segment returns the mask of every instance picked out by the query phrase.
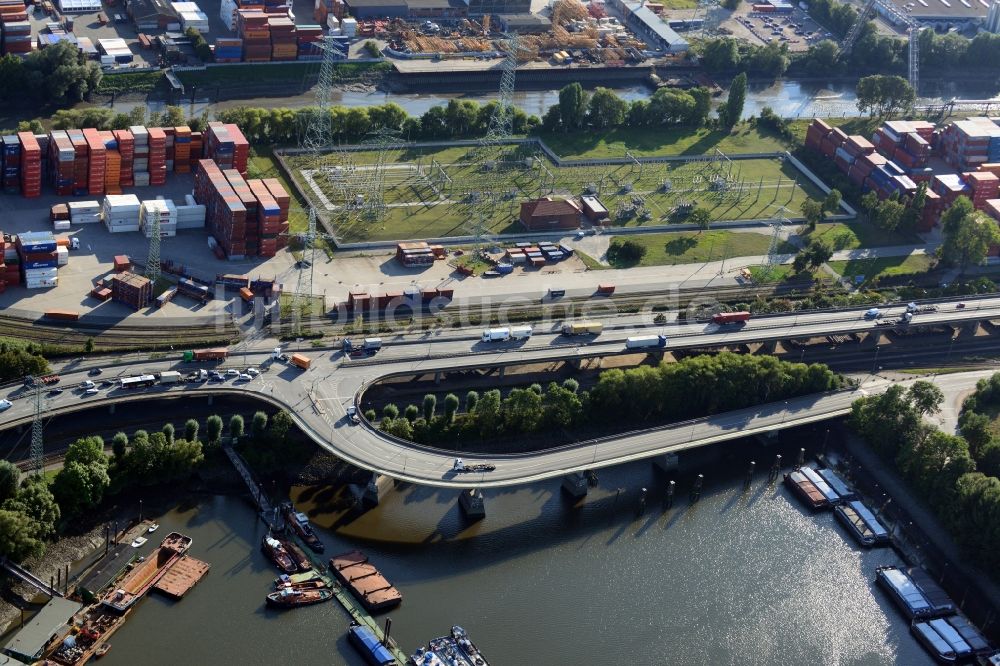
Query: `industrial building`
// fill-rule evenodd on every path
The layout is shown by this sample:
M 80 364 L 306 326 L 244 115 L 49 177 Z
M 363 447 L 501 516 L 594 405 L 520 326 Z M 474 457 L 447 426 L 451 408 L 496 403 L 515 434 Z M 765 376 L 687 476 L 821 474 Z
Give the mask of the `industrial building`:
M 407 5 L 410 18 L 425 18 L 429 19 L 438 18 L 457 18 L 464 17 L 467 13 L 467 5 L 461 0 L 405 0 Z
M 554 199 L 548 197 L 521 203 L 519 219 L 524 226 L 530 231 L 539 231 L 569 229 L 579 228 L 580 224 L 581 209 L 574 201 L 563 199 Z
M 360 20 L 368 20 L 380 18 L 406 18 L 410 12 L 406 0 L 345 0 L 351 15 Z
M 465 0 L 467 5 L 467 13 L 471 16 L 480 16 L 488 14 L 527 14 L 531 12 L 531 0 Z
M 891 0 L 899 11 L 926 26 L 936 26 L 961 29 L 981 24 L 986 20 L 992 0 Z M 892 24 L 898 23 L 880 7 L 876 4 L 876 9 L 885 20 Z
M 662 50 L 672 54 L 683 53 L 689 49 L 689 43 L 684 39 L 647 6 L 643 3 L 620 0 L 608 0 L 608 4 L 620 14 L 626 26 L 641 39 L 646 42 L 648 48 L 655 50 Z M 941 0 L 931 0 L 936 2 Z
M 180 29 L 180 18 L 173 9 L 169 0 L 126 0 L 126 12 L 133 22 L 138 30 L 153 30 Z
M 549 18 L 534 14 L 519 14 L 501 15 L 497 17 L 497 21 L 501 29 L 505 32 L 516 32 L 520 34 L 538 34 L 545 33 L 552 29 L 552 23 Z

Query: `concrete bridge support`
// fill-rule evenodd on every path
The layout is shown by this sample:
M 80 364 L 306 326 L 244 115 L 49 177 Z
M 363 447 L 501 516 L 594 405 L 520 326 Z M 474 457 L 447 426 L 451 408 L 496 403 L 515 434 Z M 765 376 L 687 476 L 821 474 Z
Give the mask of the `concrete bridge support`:
M 458 500 L 460 508 L 465 516 L 469 519 L 474 521 L 482 519 L 486 517 L 485 500 L 482 491 L 477 488 L 462 490 Z
M 767 341 L 762 343 L 758 351 L 759 354 L 773 355 L 776 353 L 778 346 L 778 341 L 774 340 L 775 341 Z
M 349 488 L 363 510 L 367 510 L 378 506 L 385 494 L 394 487 L 394 482 L 392 478 L 381 474 L 372 473 L 366 484 L 362 485 L 356 484 L 351 484 Z
M 582 473 L 576 472 L 563 477 L 561 489 L 574 499 L 579 500 L 587 496 L 589 488 L 587 477 Z
M 679 456 L 675 453 L 667 453 L 653 458 L 653 463 L 655 468 L 667 473 L 676 471 L 679 467 Z
M 116 405 L 117 404 L 113 403 L 109 405 L 109 414 L 114 415 L 116 412 Z

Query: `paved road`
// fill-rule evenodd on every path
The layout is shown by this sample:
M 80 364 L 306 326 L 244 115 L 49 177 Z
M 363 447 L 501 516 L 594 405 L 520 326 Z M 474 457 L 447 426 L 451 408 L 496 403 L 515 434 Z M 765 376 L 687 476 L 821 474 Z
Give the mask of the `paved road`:
M 322 446 L 355 465 L 415 483 L 444 487 L 501 487 L 552 477 L 583 469 L 602 467 L 793 425 L 800 425 L 845 414 L 858 391 L 812 396 L 714 416 L 687 423 L 588 442 L 541 453 L 507 456 L 464 456 L 468 462 L 487 462 L 496 465 L 496 471 L 481 475 L 456 475 L 452 472 L 453 454 L 389 438 L 365 425 L 353 425 L 346 417 L 346 408 L 358 400 L 366 385 L 393 373 L 409 374 L 478 366 L 493 367 L 519 363 L 623 353 L 628 330 L 610 330 L 594 340 L 540 332 L 525 343 L 484 344 L 465 333 L 394 340 L 373 358 L 358 361 L 345 358 L 341 352 L 312 351 L 313 365 L 308 371 L 269 361 L 267 351 L 274 343 L 268 340 L 257 341 L 245 360 L 266 370 L 259 378 L 241 385 L 211 383 L 158 386 L 136 392 L 115 388 L 87 397 L 75 386 L 88 379 L 86 369 L 78 367 L 63 373 L 63 393 L 47 398 L 47 409 L 53 416 L 99 405 L 173 395 L 195 395 L 216 392 L 249 393 L 290 411 L 300 427 Z M 871 331 L 876 324 L 864 318 L 864 309 L 801 313 L 755 318 L 742 328 L 725 329 L 712 324 L 676 324 L 656 328 L 669 337 L 668 349 L 808 337 L 838 333 Z M 953 303 L 942 303 L 937 311 L 918 314 L 914 323 L 952 323 L 1000 317 L 1000 297 L 971 300 L 959 311 Z M 31 422 L 33 403 L 19 387 L 10 392 L 15 404 L 0 416 L 0 429 Z M 103 377 L 194 367 L 174 359 L 110 368 Z M 951 390 L 963 390 L 990 372 L 938 376 L 938 384 Z M 879 380 L 862 387 L 869 392 L 882 390 L 890 382 Z M 900 317 L 903 306 L 884 309 L 887 317 Z M 230 360 L 243 363 L 242 352 Z

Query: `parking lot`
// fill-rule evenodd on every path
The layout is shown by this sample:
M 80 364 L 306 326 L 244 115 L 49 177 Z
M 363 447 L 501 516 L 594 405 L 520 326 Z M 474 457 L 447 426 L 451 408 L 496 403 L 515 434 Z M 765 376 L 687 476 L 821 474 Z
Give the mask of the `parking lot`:
M 125 40 L 134 58 L 133 63 L 118 66 L 123 68 L 157 66 L 158 54 L 154 49 L 142 49 L 137 40 L 138 33 L 134 25 L 125 14 L 124 6 L 114 5 L 106 8 L 102 12 L 69 14 L 55 18 L 44 13 L 39 5 L 29 6 L 28 14 L 33 35 L 50 33 L 47 27 L 50 23 L 58 23 L 62 25 L 66 16 L 73 17 L 73 33 L 79 37 L 86 37 L 92 40 L 94 47 L 98 49 L 98 39 L 120 38 Z M 98 17 L 100 13 L 105 14 L 109 19 L 108 23 L 102 25 Z M 115 14 L 119 15 L 122 19 L 116 22 Z
M 808 50 L 809 46 L 823 39 L 829 39 L 833 36 L 801 9 L 795 9 L 791 14 L 759 13 L 751 11 L 734 13 L 724 26 L 735 35 L 760 44 L 767 44 L 776 42 L 787 44 L 789 51 L 800 52 Z

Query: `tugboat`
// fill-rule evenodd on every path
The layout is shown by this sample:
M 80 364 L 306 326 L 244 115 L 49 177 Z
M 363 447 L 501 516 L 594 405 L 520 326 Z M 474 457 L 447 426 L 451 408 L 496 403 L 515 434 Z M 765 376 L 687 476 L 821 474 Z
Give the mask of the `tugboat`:
M 325 549 L 323 542 L 317 537 L 309 523 L 308 517 L 304 513 L 296 511 L 292 503 L 288 502 L 281 506 L 285 518 L 292 529 L 303 541 L 310 549 L 317 553 L 323 553 Z
M 96 659 L 100 659 L 110 651 L 111 647 L 110 643 L 105 642 L 99 646 L 96 650 L 94 654 Z
M 268 594 L 266 601 L 267 605 L 272 607 L 285 609 L 311 605 L 323 602 L 328 600 L 333 596 L 333 592 L 328 589 L 322 589 L 300 590 L 292 588 L 285 588 Z
M 290 574 L 298 572 L 298 567 L 292 558 L 284 548 L 280 541 L 269 536 L 265 536 L 262 540 L 261 547 L 263 551 L 273 562 L 276 566 L 284 572 Z

